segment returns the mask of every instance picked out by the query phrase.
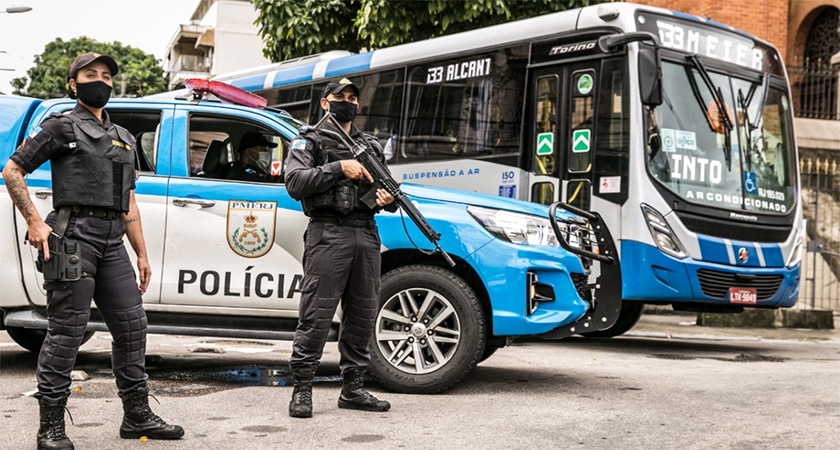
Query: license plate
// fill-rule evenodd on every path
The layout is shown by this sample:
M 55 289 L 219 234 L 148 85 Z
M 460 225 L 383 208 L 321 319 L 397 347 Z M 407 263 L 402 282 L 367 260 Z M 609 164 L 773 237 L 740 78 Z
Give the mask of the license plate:
M 729 302 L 735 304 L 757 304 L 757 289 L 737 288 L 734 287 L 729 289 Z

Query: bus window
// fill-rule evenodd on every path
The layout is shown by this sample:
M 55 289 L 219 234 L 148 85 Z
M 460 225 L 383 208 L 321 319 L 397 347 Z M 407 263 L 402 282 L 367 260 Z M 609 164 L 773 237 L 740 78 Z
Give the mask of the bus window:
M 555 173 L 555 158 L 554 151 L 556 138 L 557 116 L 557 103 L 559 80 L 557 75 L 552 74 L 538 79 L 537 84 L 535 120 L 537 138 L 535 152 L 534 174 L 546 175 Z
M 554 203 L 555 195 L 555 185 L 551 182 L 541 182 L 539 183 L 533 183 L 531 190 L 531 201 L 547 205 Z
M 595 73 L 592 69 L 572 73 L 571 96 L 572 98 L 570 120 L 572 135 L 570 140 L 571 144 L 571 150 L 568 154 L 568 171 L 574 173 L 585 173 L 590 171 L 592 167 L 592 142 L 594 135 L 594 117 Z
M 618 204 L 623 204 L 629 196 L 630 115 L 628 81 L 625 58 L 617 58 L 604 60 L 601 68 L 600 83 L 598 90 L 597 125 L 595 136 L 595 163 L 593 181 L 597 186 L 593 194 Z
M 392 137 L 400 135 L 400 113 L 402 106 L 404 83 L 404 69 L 399 69 L 375 73 L 363 76 L 359 80 L 350 78 L 361 88 L 360 109 L 357 118 L 354 122 L 361 130 L 378 138 L 384 147 Z
M 310 108 L 310 104 L 313 97 L 317 98 L 321 97 L 319 93 L 313 94 L 313 87 L 309 85 L 283 89 L 274 89 L 263 91 L 258 91 L 257 94 L 266 98 L 270 106 L 285 110 L 293 117 L 304 122 L 308 122 L 311 114 Z M 315 106 L 318 106 L 316 101 Z
M 566 198 L 565 202 L 583 210 L 589 210 L 591 206 L 591 197 L 589 194 L 591 191 L 591 182 L 587 179 L 575 179 L 573 180 L 569 180 L 566 191 Z
M 524 95 L 525 68 L 527 63 L 528 46 L 516 46 L 500 49 L 492 53 L 471 55 L 408 67 L 404 116 L 404 130 L 396 160 L 397 163 L 436 161 L 457 158 L 487 159 L 500 164 L 515 166 L 519 163 L 520 128 Z

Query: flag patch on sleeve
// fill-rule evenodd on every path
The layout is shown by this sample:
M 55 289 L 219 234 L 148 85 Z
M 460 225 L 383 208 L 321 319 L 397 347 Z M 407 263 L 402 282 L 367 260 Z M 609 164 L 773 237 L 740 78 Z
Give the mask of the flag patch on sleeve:
M 302 139 L 297 139 L 293 141 L 292 140 L 291 147 L 290 145 L 291 150 L 305 150 L 306 148 L 306 140 Z

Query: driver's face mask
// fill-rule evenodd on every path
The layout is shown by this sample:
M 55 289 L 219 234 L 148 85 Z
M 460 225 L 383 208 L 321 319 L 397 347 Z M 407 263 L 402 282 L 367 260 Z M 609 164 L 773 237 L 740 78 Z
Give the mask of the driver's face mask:
M 271 151 L 260 151 L 258 155 L 257 165 L 261 169 L 267 173 L 271 160 Z

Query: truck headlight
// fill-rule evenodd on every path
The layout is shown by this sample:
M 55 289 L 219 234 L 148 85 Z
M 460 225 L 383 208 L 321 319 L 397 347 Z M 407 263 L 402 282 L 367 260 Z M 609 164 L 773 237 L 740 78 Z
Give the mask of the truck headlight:
M 538 245 L 560 247 L 558 239 L 553 230 L 550 222 L 547 218 L 501 210 L 472 206 L 468 206 L 467 210 L 482 226 L 495 236 L 509 242 L 528 245 Z
M 657 211 L 648 205 L 642 204 L 641 206 L 645 219 L 654 242 L 660 250 L 670 255 L 683 260 L 687 255 L 681 243 L 662 215 Z

